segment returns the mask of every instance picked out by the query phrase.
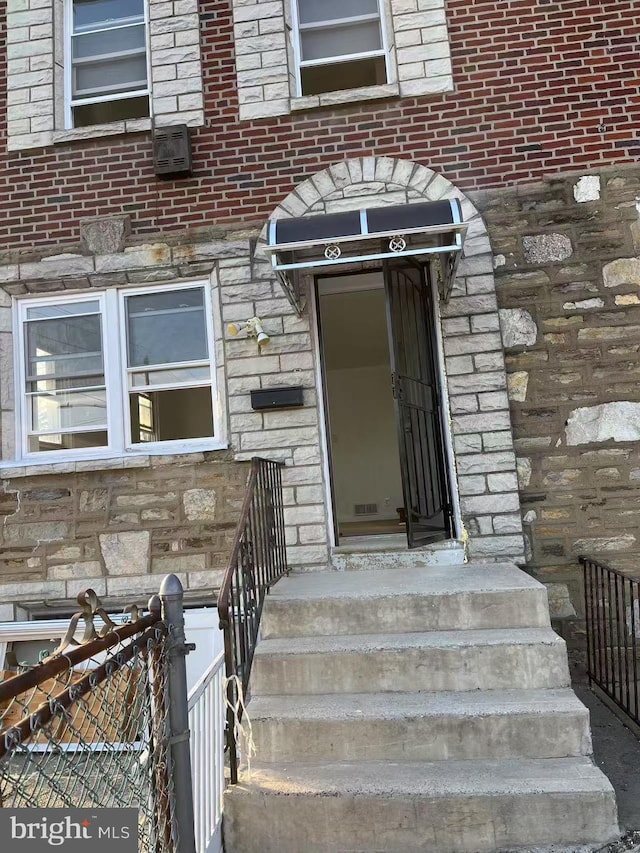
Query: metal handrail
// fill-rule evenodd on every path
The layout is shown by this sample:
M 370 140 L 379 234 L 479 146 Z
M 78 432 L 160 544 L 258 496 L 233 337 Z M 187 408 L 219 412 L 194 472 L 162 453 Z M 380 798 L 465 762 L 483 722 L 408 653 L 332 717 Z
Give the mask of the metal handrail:
M 238 776 L 238 761 L 235 731 L 242 714 L 242 708 L 238 706 L 239 692 L 237 678 L 245 698 L 248 694 L 250 673 L 258 635 L 264 600 L 270 589 L 288 570 L 286 552 L 281 470 L 284 465 L 280 462 L 254 457 L 251 461 L 251 471 L 231 554 L 218 597 L 218 610 L 220 626 L 224 633 L 225 661 L 228 706 L 226 732 L 226 744 L 228 749 L 231 782 L 236 784 Z
M 595 685 L 633 721 L 640 726 L 640 651 L 637 644 L 640 639 L 640 579 L 603 565 L 592 558 L 580 557 L 584 573 L 587 639 L 587 664 L 590 685 Z

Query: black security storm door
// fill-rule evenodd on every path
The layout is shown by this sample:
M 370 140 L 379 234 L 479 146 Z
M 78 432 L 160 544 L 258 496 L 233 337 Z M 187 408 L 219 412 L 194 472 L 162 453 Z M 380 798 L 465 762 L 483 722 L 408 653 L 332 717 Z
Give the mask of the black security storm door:
M 384 271 L 393 391 L 397 421 L 408 543 L 409 548 L 415 548 L 438 539 L 450 537 L 452 528 L 450 496 L 444 452 L 439 380 L 437 369 L 435 323 L 431 292 L 424 268 L 408 257 L 384 261 Z

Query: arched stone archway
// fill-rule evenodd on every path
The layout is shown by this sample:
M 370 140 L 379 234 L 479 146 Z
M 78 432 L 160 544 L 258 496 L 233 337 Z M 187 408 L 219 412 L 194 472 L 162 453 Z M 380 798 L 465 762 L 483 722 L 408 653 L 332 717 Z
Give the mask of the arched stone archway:
M 303 181 L 274 209 L 271 219 L 340 212 L 347 210 L 457 198 L 461 203 L 467 234 L 455 283 L 449 299 L 440 303 L 443 356 L 455 471 L 464 537 L 469 558 L 523 560 L 523 541 L 515 455 L 512 436 L 503 348 L 496 297 L 491 246 L 484 221 L 470 200 L 447 179 L 421 164 L 392 158 L 371 156 L 339 162 Z M 259 242 L 267 240 L 265 227 Z

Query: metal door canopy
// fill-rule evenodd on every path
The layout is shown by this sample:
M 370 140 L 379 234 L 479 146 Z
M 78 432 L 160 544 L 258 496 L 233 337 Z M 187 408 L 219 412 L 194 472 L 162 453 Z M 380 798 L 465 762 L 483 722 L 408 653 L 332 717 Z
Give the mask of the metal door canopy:
M 444 298 L 452 288 L 466 230 L 459 201 L 452 199 L 439 201 L 356 210 L 339 213 L 280 219 L 269 222 L 267 251 L 270 255 L 273 268 L 290 298 L 296 293 L 288 273 L 362 262 L 380 261 L 391 258 L 412 257 L 425 261 L 434 257 L 439 258 Z

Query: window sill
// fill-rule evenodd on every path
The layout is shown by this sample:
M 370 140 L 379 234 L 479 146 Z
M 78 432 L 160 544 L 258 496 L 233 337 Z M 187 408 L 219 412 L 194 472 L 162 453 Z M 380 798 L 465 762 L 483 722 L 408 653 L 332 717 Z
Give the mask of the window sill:
M 353 89 L 342 90 L 315 95 L 304 96 L 292 98 L 290 103 L 292 112 L 321 108 L 332 107 L 345 104 L 399 97 L 400 91 L 398 82 Z
M 228 449 L 228 443 L 218 442 L 180 451 L 131 452 L 127 455 L 107 456 L 103 455 L 99 457 L 67 459 L 53 462 L 44 462 L 29 460 L 11 461 L 0 463 L 0 478 L 9 479 L 42 475 L 80 473 L 105 470 L 126 470 L 152 467 L 155 459 L 162 458 L 162 465 L 166 465 L 184 460 L 185 456 L 189 456 L 193 462 L 203 461 L 203 454 L 214 451 L 224 451 Z
M 57 131 L 53 133 L 53 143 L 55 144 L 108 136 L 112 136 L 136 132 L 142 132 L 151 130 L 151 118 L 137 119 L 90 126 Z

